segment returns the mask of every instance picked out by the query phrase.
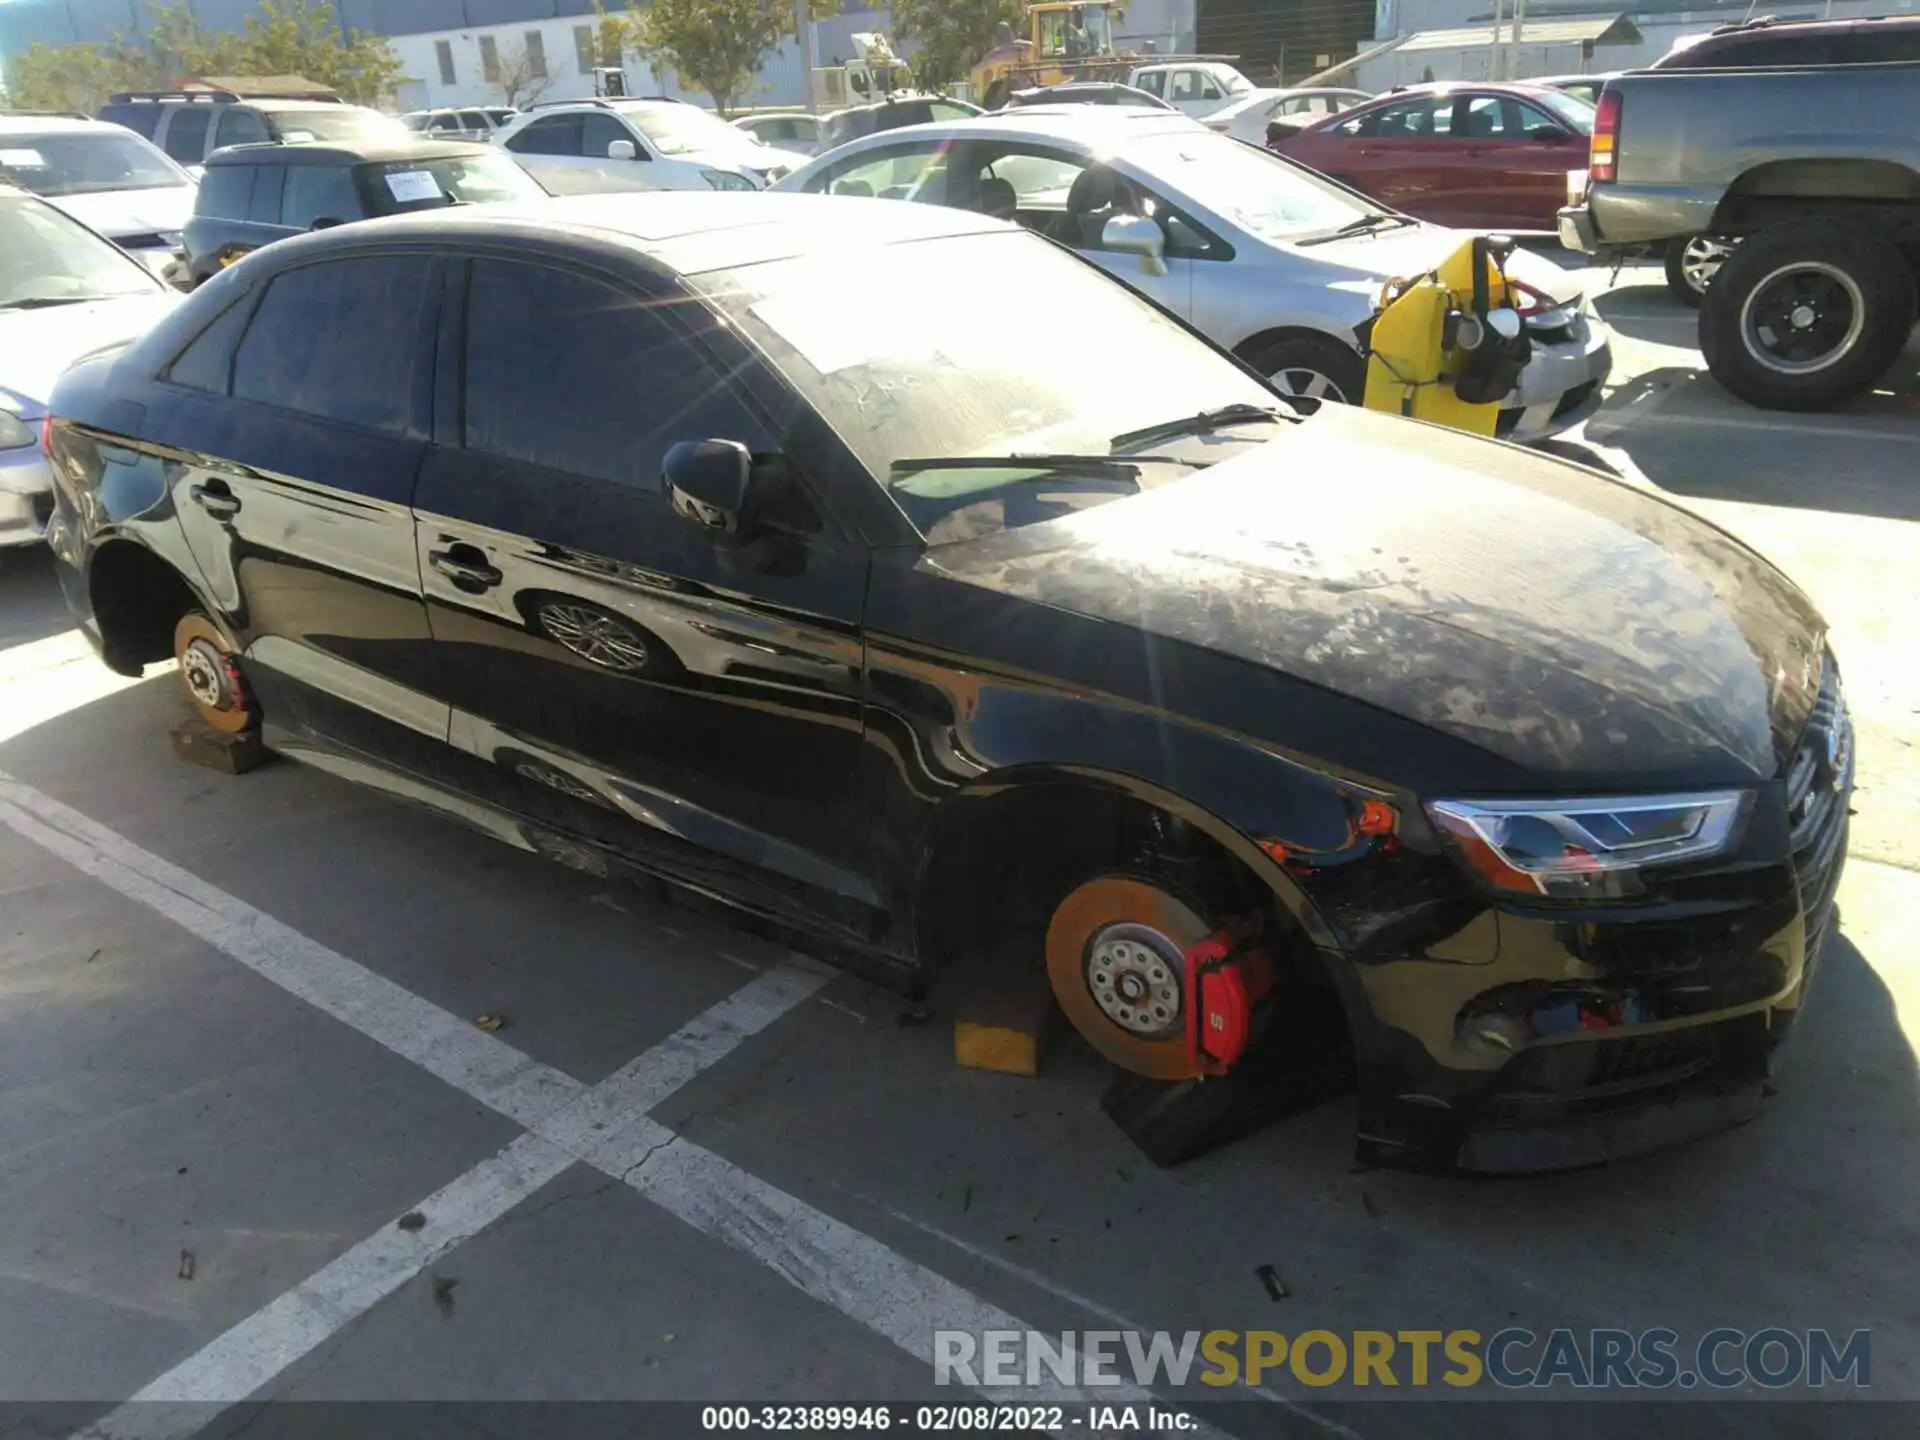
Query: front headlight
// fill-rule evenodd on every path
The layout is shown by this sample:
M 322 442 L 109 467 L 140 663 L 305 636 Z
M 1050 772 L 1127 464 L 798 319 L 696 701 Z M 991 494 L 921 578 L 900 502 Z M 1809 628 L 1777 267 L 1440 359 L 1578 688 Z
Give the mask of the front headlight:
M 1516 894 L 1557 899 L 1614 899 L 1644 894 L 1642 873 L 1646 868 L 1696 860 L 1730 851 L 1736 845 L 1747 808 L 1748 791 L 1723 791 L 1676 795 L 1565 800 L 1445 800 L 1429 802 L 1426 808 L 1436 825 L 1449 838 L 1471 869 L 1496 889 Z
M 36 444 L 39 438 L 33 430 L 19 415 L 10 410 L 0 408 L 0 450 L 10 450 Z
M 712 189 L 719 191 L 752 191 L 757 188 L 753 181 L 745 176 L 735 173 L 711 169 L 702 169 L 701 176 Z

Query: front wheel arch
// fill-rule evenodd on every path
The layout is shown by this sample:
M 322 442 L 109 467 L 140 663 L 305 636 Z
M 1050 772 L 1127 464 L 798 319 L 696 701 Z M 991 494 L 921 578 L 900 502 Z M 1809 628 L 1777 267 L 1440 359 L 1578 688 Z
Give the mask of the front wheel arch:
M 1246 338 L 1233 348 L 1233 355 L 1273 383 L 1277 372 L 1288 367 L 1313 370 L 1327 376 L 1339 390 L 1342 401 L 1357 406 L 1363 404 L 1366 378 L 1366 359 L 1352 342 L 1327 331 L 1299 326 L 1269 328 Z

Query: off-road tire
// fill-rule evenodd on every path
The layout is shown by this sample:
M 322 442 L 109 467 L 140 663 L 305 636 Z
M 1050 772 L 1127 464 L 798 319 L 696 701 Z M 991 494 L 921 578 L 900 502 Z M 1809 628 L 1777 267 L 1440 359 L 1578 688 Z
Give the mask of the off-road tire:
M 1872 386 L 1885 372 L 1908 340 L 1916 319 L 1916 281 L 1913 268 L 1898 246 L 1874 235 L 1859 233 L 1831 220 L 1790 222 L 1748 237 L 1721 267 L 1702 303 L 1698 338 L 1710 372 L 1729 392 L 1759 408 L 1793 411 L 1825 410 Z M 1805 366 L 1793 371 L 1762 358 L 1755 350 L 1772 352 L 1762 332 L 1767 303 L 1798 273 L 1841 297 L 1830 309 L 1847 311 L 1847 321 L 1830 355 L 1791 362 Z

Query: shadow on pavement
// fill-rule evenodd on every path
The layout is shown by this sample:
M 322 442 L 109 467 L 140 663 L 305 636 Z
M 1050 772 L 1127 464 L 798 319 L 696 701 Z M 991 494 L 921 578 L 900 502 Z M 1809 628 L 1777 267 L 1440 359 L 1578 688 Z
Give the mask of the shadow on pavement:
M 0 651 L 52 636 L 72 628 L 55 575 L 51 554 L 42 546 L 38 545 L 0 551 Z

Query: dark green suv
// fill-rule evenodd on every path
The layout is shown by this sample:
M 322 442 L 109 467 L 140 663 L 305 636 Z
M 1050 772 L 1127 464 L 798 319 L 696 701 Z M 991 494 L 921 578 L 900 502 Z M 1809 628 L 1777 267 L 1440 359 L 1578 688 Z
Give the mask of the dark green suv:
M 547 193 L 503 151 L 452 140 L 365 145 L 247 145 L 224 149 L 208 157 L 192 217 L 185 227 L 183 242 L 191 283 L 196 285 L 246 253 L 287 236 L 352 221 L 449 205 L 540 198 Z

